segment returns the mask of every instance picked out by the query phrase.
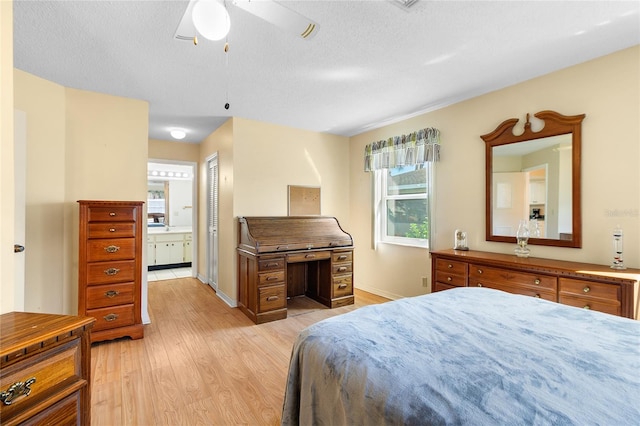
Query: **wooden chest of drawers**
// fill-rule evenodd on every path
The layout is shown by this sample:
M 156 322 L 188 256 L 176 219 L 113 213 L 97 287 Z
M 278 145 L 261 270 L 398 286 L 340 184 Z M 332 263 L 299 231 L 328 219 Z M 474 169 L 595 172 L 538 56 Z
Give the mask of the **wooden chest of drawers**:
M 0 418 L 3 425 L 31 424 L 74 425 L 90 425 L 90 330 L 94 322 L 94 318 L 17 312 L 0 315 Z
M 79 201 L 80 208 L 79 219 L 79 281 L 78 314 L 93 317 L 96 321 L 91 337 L 92 341 L 107 340 L 127 336 L 135 339 L 143 337 L 143 328 L 141 318 L 142 233 L 142 212 L 143 202 L 97 201 Z
M 610 269 L 608 266 L 537 258 L 518 258 L 514 255 L 472 251 L 443 250 L 431 252 L 433 291 L 447 290 L 456 286 L 485 287 L 546 299 L 564 304 L 626 317 L 639 319 L 638 293 L 640 284 L 640 270 L 630 269 L 620 271 Z

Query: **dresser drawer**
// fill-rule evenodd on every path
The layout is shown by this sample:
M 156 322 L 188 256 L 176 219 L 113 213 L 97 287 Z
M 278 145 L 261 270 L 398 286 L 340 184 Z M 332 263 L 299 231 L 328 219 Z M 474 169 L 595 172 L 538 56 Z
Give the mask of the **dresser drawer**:
M 126 326 L 134 324 L 135 315 L 134 314 L 134 304 L 127 304 L 129 305 L 114 306 L 105 308 L 93 309 L 87 309 L 87 315 L 95 318 L 96 321 L 92 331 L 97 331 L 107 329 Z
M 620 299 L 620 287 L 617 285 L 601 283 L 575 279 L 565 278 L 559 278 L 559 285 L 560 295 L 570 295 L 593 299 L 603 299 L 608 302 L 619 303 Z
M 284 285 L 275 285 L 277 286 L 262 287 L 258 289 L 259 294 L 258 307 L 258 313 L 262 313 L 278 309 L 282 309 L 286 307 L 285 289 Z
M 352 251 L 349 251 L 345 252 L 339 252 L 335 253 L 335 251 L 332 255 L 332 262 L 336 263 L 343 262 L 352 262 L 353 260 L 353 253 Z
M 280 283 L 284 283 L 284 273 L 283 269 L 278 271 L 266 272 L 258 274 L 259 278 L 258 286 L 271 285 Z
M 337 264 L 333 264 L 332 267 L 332 274 L 341 274 L 348 273 L 352 272 L 352 263 L 341 263 Z
M 543 288 L 536 289 L 531 287 L 514 284 L 502 283 L 483 282 L 477 281 L 473 286 L 470 282 L 470 286 L 490 288 L 503 291 L 510 293 L 524 295 L 543 299 L 555 302 L 557 298 L 555 291 L 550 290 Z
M 333 277 L 333 298 L 345 296 L 353 294 L 352 275 L 346 275 L 344 276 L 337 276 Z
M 118 239 L 104 239 L 88 240 L 87 245 L 87 259 L 89 262 L 114 260 L 133 259 L 135 256 L 135 238 L 120 238 Z
M 112 284 L 88 287 L 86 291 L 86 303 L 87 309 L 93 309 L 133 303 L 134 301 L 134 294 L 135 284 L 131 281 L 130 283 Z
M 467 276 L 467 263 L 463 262 L 447 260 L 448 259 L 436 259 L 436 271 L 444 273 L 448 275 L 454 274 L 459 275 L 465 277 Z
M 120 222 L 106 223 L 100 223 L 92 223 L 88 224 L 88 238 L 111 238 L 130 237 L 134 237 L 135 233 L 135 223 Z
M 80 391 L 77 391 L 55 404 L 45 411 L 31 418 L 27 421 L 21 424 L 21 426 L 42 425 L 81 425 L 81 398 Z
M 292 263 L 297 262 L 304 262 L 316 260 L 331 259 L 331 251 L 316 251 L 318 252 L 298 253 L 287 255 L 287 261 Z
M 10 423 L 10 419 L 22 412 L 26 411 L 28 407 L 38 404 L 47 404 L 51 405 L 81 386 L 86 382 L 82 378 L 81 363 L 81 354 L 80 339 L 75 339 L 65 344 L 40 353 L 15 364 L 3 370 L 0 377 L 0 390 L 6 392 L 14 385 L 14 389 L 27 387 L 31 389 L 29 396 L 16 392 L 16 398 L 11 400 L 11 405 L 0 404 L 0 418 L 2 418 L 2 424 Z
M 606 313 L 616 315 L 621 315 L 621 307 L 619 303 L 612 303 L 591 298 L 560 294 L 559 301 L 562 304 Z
M 134 281 L 135 271 L 135 260 L 128 260 L 126 261 L 92 263 L 87 265 L 87 285 L 98 285 L 108 283 L 112 283 L 130 281 Z
M 551 291 L 555 293 L 557 290 L 557 278 L 553 276 L 523 272 L 514 271 L 506 269 L 501 269 L 471 264 L 469 266 L 469 286 L 476 286 L 480 284 L 488 287 L 492 284 L 525 286 L 534 289 L 538 289 Z
M 117 222 L 128 221 L 132 222 L 135 221 L 136 207 L 116 207 L 90 206 L 87 210 L 88 222 L 103 222 L 108 221 Z
M 453 286 L 467 286 L 467 280 L 466 276 L 453 274 L 447 271 L 436 270 L 435 276 L 437 282 L 442 283 Z
M 263 271 L 284 270 L 285 262 L 283 257 L 279 258 L 260 260 L 258 262 L 258 271 Z

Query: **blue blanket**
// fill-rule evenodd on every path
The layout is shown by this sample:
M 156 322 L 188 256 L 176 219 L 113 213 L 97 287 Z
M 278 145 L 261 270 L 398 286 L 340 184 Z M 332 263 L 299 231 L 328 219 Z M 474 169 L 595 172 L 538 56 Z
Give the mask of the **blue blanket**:
M 460 288 L 366 307 L 317 323 L 302 331 L 294 345 L 288 374 L 282 420 L 283 425 L 389 425 L 640 425 L 640 322 L 633 320 L 484 288 Z

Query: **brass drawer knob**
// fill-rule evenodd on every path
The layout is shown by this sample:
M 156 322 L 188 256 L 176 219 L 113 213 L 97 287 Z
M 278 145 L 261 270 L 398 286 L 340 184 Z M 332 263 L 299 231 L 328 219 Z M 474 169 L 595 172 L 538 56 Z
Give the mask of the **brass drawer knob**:
M 536 285 L 540 285 L 541 284 L 541 280 L 536 278 L 534 282 Z
M 452 281 L 452 277 L 447 277 L 447 281 L 450 281 L 448 282 Z
M 590 288 L 589 286 L 585 286 L 583 289 L 584 294 L 585 293 L 589 293 L 590 292 Z
M 590 310 L 591 309 L 589 305 L 585 305 L 583 308 L 583 309 Z
M 108 253 L 114 253 L 118 252 L 120 248 L 119 246 L 111 245 L 104 248 L 104 250 Z
M 268 301 L 275 301 L 279 299 L 279 297 L 277 296 L 270 296 L 265 299 Z
M 112 276 L 117 274 L 120 270 L 121 269 L 115 268 L 109 268 L 105 270 L 104 271 L 105 275 Z
M 478 269 L 478 274 L 483 274 L 483 270 L 482 269 Z
M 105 296 L 109 298 L 112 298 L 118 295 L 119 295 L 119 291 L 112 290 L 108 290 L 110 291 L 105 292 Z
M 278 277 L 274 276 L 269 276 L 265 279 L 268 281 L 271 281 L 278 280 Z
M 340 255 L 338 258 L 338 260 L 346 260 L 347 258 L 347 256 L 345 255 Z
M 116 231 L 116 229 L 114 228 L 109 228 L 109 232 L 113 232 L 112 233 Z
M 537 298 L 541 298 L 540 294 L 535 294 L 534 297 Z
M 447 267 L 449 268 L 453 268 L 453 265 L 452 264 L 448 264 Z
M 338 270 L 339 272 L 343 272 L 347 270 L 347 267 L 339 267 Z
M 279 266 L 279 263 L 278 262 L 274 262 L 272 263 L 267 263 L 266 267 L 275 267 Z
M 306 253 L 305 258 L 312 259 L 310 258 L 314 258 L 317 257 L 313 254 L 307 254 Z
M 19 397 L 24 396 L 28 396 L 31 392 L 31 385 L 36 382 L 36 378 L 32 377 L 24 382 L 17 382 L 13 384 L 5 391 L 0 392 L 0 401 L 5 405 L 11 405 L 14 400 Z
M 483 287 L 483 284 L 481 283 L 477 283 L 478 288 L 479 287 Z
M 114 321 L 120 316 L 116 314 L 111 313 L 113 314 L 109 314 L 103 317 L 105 321 L 110 322 Z
M 345 289 L 347 286 L 347 284 L 346 284 L 342 283 L 344 284 L 339 284 L 338 287 L 340 289 Z
M 110 211 L 109 216 L 114 217 L 116 216 L 116 213 L 115 212 L 111 212 Z

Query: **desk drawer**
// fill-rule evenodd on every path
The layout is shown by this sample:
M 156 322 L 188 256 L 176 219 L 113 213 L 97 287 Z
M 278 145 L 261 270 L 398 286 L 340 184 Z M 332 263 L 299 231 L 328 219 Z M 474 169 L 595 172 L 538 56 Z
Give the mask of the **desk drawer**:
M 345 275 L 343 276 L 337 276 L 333 277 L 333 298 L 340 297 L 353 294 L 352 275 Z
M 96 320 L 93 331 L 96 331 L 126 326 L 134 324 L 135 315 L 134 314 L 134 304 L 129 304 L 127 305 L 115 306 L 97 309 L 87 310 L 87 315 L 95 318 Z
M 259 281 L 258 285 L 260 286 L 267 285 L 271 285 L 280 283 L 284 283 L 284 270 L 276 271 L 269 272 L 259 273 Z
M 110 238 L 131 237 L 135 237 L 135 223 L 119 222 L 114 222 L 112 223 L 92 223 L 88 224 L 88 238 Z
M 0 404 L 0 417 L 4 423 L 17 414 L 26 410 L 33 404 L 42 404 L 45 398 L 49 401 L 56 401 L 55 397 L 51 398 L 52 394 L 64 393 L 65 389 L 75 386 L 82 380 L 80 339 L 74 339 L 66 344 L 41 353 L 17 363 L 3 370 L 0 379 L 0 391 L 5 392 L 11 388 L 26 387 L 32 389 L 27 397 L 23 393 L 16 392 L 14 398 L 9 397 L 10 405 Z
M 128 261 L 108 262 L 92 263 L 87 265 L 87 286 L 96 285 L 108 283 L 112 283 L 130 281 L 134 281 L 135 262 L 133 259 Z
M 117 260 L 132 259 L 135 257 L 135 238 L 120 238 L 118 239 L 102 239 L 88 240 L 87 247 L 87 262 Z
M 348 273 L 352 272 L 352 263 L 338 263 L 340 264 L 336 264 L 332 265 L 332 274 L 341 274 Z
M 347 262 L 352 262 L 353 260 L 353 254 L 352 250 L 347 252 L 337 252 L 332 254 L 332 260 L 334 263 Z
M 87 309 L 93 309 L 132 303 L 134 302 L 134 282 L 129 283 L 111 284 L 96 286 L 91 286 L 87 288 L 86 299 L 86 305 Z
M 291 254 L 287 255 L 287 262 L 292 263 L 299 262 L 303 262 L 327 259 L 331 258 L 331 251 L 316 251 L 318 252 L 299 253 Z
M 88 222 L 103 222 L 108 221 L 117 222 L 126 221 L 135 222 L 135 207 L 88 207 Z
M 258 265 L 258 270 L 262 272 L 263 271 L 284 270 L 285 262 L 284 257 L 279 258 L 275 258 L 271 259 L 259 260 Z
M 277 285 L 275 286 L 263 287 L 259 289 L 258 313 L 262 313 L 274 310 L 286 308 L 286 301 L 284 285 Z

